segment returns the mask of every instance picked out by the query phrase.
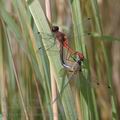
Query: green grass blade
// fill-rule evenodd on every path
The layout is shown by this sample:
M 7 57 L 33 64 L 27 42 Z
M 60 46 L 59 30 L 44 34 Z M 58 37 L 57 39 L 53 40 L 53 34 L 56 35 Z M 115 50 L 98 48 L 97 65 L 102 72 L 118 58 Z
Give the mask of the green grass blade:
M 30 10 L 33 17 L 36 25 L 38 29 L 41 33 L 49 33 L 51 36 L 51 32 L 48 24 L 42 9 L 40 5 L 37 0 L 34 1 L 30 4 L 29 5 Z M 63 104 L 66 116 L 66 118 L 71 120 L 76 118 L 75 108 L 73 102 L 74 101 L 70 99 L 72 99 L 70 89 L 68 84 L 68 86 L 65 90 L 62 97 Z M 59 54 L 54 57 L 53 53 L 49 51 L 47 51 L 47 54 L 50 62 L 53 67 L 56 74 L 55 78 L 59 89 L 59 91 L 61 87 L 60 87 L 62 83 L 61 84 L 62 80 L 61 82 L 62 79 L 59 76 L 59 72 L 61 68 L 61 64 L 59 58 Z M 46 45 L 46 41 L 44 39 L 43 42 L 44 46 Z M 55 45 L 52 49 L 57 49 Z M 42 36 L 43 38 L 45 37 L 43 36 Z M 54 41 L 54 38 L 53 39 Z M 49 39 L 48 40 L 49 42 Z

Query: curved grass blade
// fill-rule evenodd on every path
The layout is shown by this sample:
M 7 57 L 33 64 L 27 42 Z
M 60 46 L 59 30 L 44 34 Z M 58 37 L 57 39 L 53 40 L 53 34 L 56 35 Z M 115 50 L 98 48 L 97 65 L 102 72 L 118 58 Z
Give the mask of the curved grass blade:
M 51 31 L 48 24 L 42 9 L 38 1 L 36 0 L 35 0 L 30 4 L 29 5 L 30 11 L 32 15 L 36 25 L 39 31 L 39 32 L 46 33 L 46 32 L 51 34 Z M 71 96 L 72 96 L 70 91 L 71 91 L 69 87 L 69 85 L 64 92 L 63 95 L 62 100 L 66 116 L 66 118 L 70 120 L 75 119 L 77 115 L 76 114 L 75 109 L 72 98 Z M 59 53 L 58 56 L 54 57 L 52 54 L 52 52 L 48 51 L 46 51 L 51 65 L 52 65 L 53 68 L 55 73 L 56 73 L 55 77 L 59 91 L 60 89 L 60 87 L 62 83 L 61 78 L 59 78 L 59 72 L 61 68 L 61 64 L 59 58 Z M 44 47 L 47 44 L 45 43 L 46 41 L 43 40 Z M 57 47 L 55 46 L 52 48 L 57 49 Z M 43 37 L 44 39 L 44 36 Z M 54 38 L 53 39 L 54 41 Z

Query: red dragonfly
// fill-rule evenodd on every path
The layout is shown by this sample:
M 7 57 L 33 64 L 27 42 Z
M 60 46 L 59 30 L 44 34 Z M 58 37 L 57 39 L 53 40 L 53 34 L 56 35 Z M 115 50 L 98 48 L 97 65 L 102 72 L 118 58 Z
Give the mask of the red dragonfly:
M 70 47 L 68 43 L 68 39 L 66 35 L 62 32 L 59 31 L 59 27 L 57 26 L 52 26 L 51 30 L 54 35 L 55 38 L 57 43 L 59 44 L 60 52 L 60 56 L 62 65 L 66 68 L 70 70 L 70 71 L 74 71 L 69 69 L 71 68 L 69 67 L 70 65 L 69 66 L 62 61 L 65 61 L 66 60 L 70 62 L 70 61 L 73 62 L 73 61 L 76 62 L 77 61 L 80 65 L 82 60 L 83 62 L 84 58 L 84 57 L 82 53 L 74 50 Z M 65 60 L 63 60 L 64 56 L 63 58 L 64 54 L 63 56 L 63 49 L 64 47 L 67 51 L 67 55 L 65 57 L 66 57 Z M 49 50 L 47 49 L 51 48 L 52 45 L 46 49 Z M 71 59 L 72 57 L 72 61 Z
M 59 31 L 59 27 L 58 26 L 54 26 L 52 27 L 52 31 L 55 35 L 55 39 L 56 37 L 58 41 L 59 41 L 60 45 L 61 48 L 62 46 L 68 50 L 68 52 L 71 52 L 69 53 L 74 54 L 78 56 L 81 61 L 83 61 L 84 57 L 82 53 L 77 51 L 75 51 L 71 48 L 70 48 L 68 44 L 68 40 L 65 34 Z
M 59 27 L 57 26 L 52 26 L 51 30 L 59 44 L 60 52 L 60 57 L 61 63 L 65 69 L 66 69 L 73 72 L 73 74 L 78 71 L 81 71 L 81 62 L 85 61 L 84 60 L 84 55 L 80 52 L 76 51 L 69 47 L 68 40 L 67 36 L 62 32 L 59 31 Z M 67 51 L 67 55 L 65 57 L 67 58 L 64 58 L 64 49 L 68 50 Z M 67 63 L 66 61 L 70 62 L 68 61 L 72 62 L 72 64 L 72 65 Z M 99 85 L 99 82 L 97 82 L 97 85 Z M 71 60 L 72 57 L 72 61 Z
M 59 27 L 57 26 L 53 26 L 51 29 L 51 30 L 53 33 L 55 37 L 59 44 L 60 53 L 60 57 L 61 63 L 65 69 L 66 69 L 73 72 L 68 81 L 64 86 L 63 84 L 62 90 L 52 103 L 56 102 L 55 101 L 59 96 L 62 92 L 65 87 L 67 86 L 70 81 L 72 77 L 77 71 L 81 71 L 82 67 L 81 69 L 81 62 L 84 61 L 84 55 L 80 52 L 73 50 L 70 46 L 69 48 L 68 40 L 67 36 L 63 33 L 59 31 Z M 69 54 L 70 52 L 69 56 L 67 56 L 69 55 L 65 56 L 67 58 L 64 58 L 64 47 L 66 49 Z M 71 59 L 68 58 L 72 58 L 72 64 L 68 64 L 66 61 L 70 61 L 71 63 Z M 94 81 L 96 82 L 96 85 L 100 85 L 99 82 Z M 108 87 L 109 89 L 109 86 Z
M 57 26 L 53 26 L 52 29 L 53 34 L 54 32 L 55 37 L 58 41 L 59 43 L 60 53 L 60 57 L 61 63 L 65 69 L 66 69 L 73 72 L 67 83 L 63 86 L 61 91 L 60 91 L 58 95 L 52 102 L 53 104 L 57 99 L 62 93 L 62 92 L 66 86 L 67 86 L 70 81 L 72 77 L 77 71 L 81 71 L 81 61 L 85 60 L 84 59 L 84 57 L 82 53 L 80 52 L 75 51 L 71 48 L 70 48 L 68 44 L 68 40 L 65 34 L 59 31 L 59 27 Z M 71 62 L 74 64 L 70 65 L 72 64 L 68 64 L 64 61 L 66 61 L 64 58 L 64 48 L 68 50 L 66 51 L 70 53 L 68 60 L 67 58 L 68 62 L 69 60 L 69 58 L 72 57 L 74 62 Z M 75 57 L 72 56 L 74 55 Z

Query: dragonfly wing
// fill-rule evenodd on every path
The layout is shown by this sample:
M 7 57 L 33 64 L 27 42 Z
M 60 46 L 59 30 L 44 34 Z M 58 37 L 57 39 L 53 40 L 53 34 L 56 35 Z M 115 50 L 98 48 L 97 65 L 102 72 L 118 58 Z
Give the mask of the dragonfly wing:
M 38 34 L 39 38 L 43 40 L 44 42 L 45 40 L 44 44 L 45 43 L 44 45 L 46 49 L 54 47 L 55 43 L 54 36 L 49 33 L 42 33 L 38 32 Z M 42 47 L 41 45 L 40 47 Z
M 90 30 L 92 23 L 92 19 L 90 18 L 83 18 L 83 25 L 84 31 L 82 35 L 74 35 L 73 31 L 69 31 L 69 30 L 65 32 L 69 39 L 70 40 L 74 39 L 74 37 L 77 37 L 82 36 L 86 37 L 90 36 L 92 32 Z M 80 29 L 80 24 L 76 25 L 77 28 L 78 26 Z M 74 24 L 73 25 L 75 26 Z
M 109 88 L 107 89 L 111 88 L 109 84 L 106 82 L 100 81 L 93 79 L 88 79 L 90 78 L 87 79 L 81 71 L 80 78 L 81 78 L 80 83 L 82 84 L 79 84 L 83 86 L 81 87 L 84 87 L 89 88 L 87 87 L 98 89 L 96 88 L 104 87 Z
M 67 82 L 65 84 L 64 78 L 65 80 L 65 75 L 63 78 L 62 86 L 60 91 L 57 96 L 52 102 L 52 104 L 58 99 L 61 97 L 64 90 L 69 83 L 73 78 L 74 73 L 72 73 L 72 74 Z M 66 74 L 66 73 L 65 72 L 65 74 Z
M 56 50 L 52 49 L 51 50 L 52 46 L 47 47 L 49 46 L 45 47 L 48 49 L 46 49 L 43 47 L 38 48 L 37 52 L 40 52 L 41 55 L 45 54 L 43 53 L 48 51 L 52 52 L 53 57 L 54 56 L 57 56 L 59 51 L 59 50 L 54 49 Z
M 68 80 L 65 84 L 65 81 L 64 80 L 67 74 L 66 73 L 65 71 L 63 77 L 63 81 L 62 85 L 61 90 L 58 95 L 52 103 L 54 103 L 61 95 L 62 97 L 62 94 L 64 90 L 69 83 L 70 81 L 74 79 L 75 76 L 76 78 L 76 73 L 80 72 L 79 71 L 79 68 L 74 65 L 76 65 L 78 65 L 80 67 L 78 64 L 76 64 L 76 63 L 75 61 L 73 67 L 75 68 L 70 68 L 74 70 L 73 71 Z
M 39 54 L 44 54 L 44 50 L 45 52 L 48 51 L 49 51 L 53 53 L 53 55 L 57 55 L 59 51 L 59 50 L 54 47 L 55 45 L 55 39 L 54 41 L 53 36 L 48 33 L 41 33 L 37 32 L 39 33 L 35 34 L 40 40 L 39 42 L 40 44 L 38 46 L 38 50 L 36 51 L 41 53 Z M 42 38 L 44 42 L 45 40 L 44 44 L 45 43 L 43 46 Z

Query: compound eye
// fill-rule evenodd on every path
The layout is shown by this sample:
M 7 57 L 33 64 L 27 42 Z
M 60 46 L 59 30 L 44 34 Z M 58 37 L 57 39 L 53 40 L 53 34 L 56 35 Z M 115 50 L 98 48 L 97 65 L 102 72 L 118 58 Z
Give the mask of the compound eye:
M 57 32 L 59 29 L 59 27 L 57 26 L 52 26 L 52 30 L 51 28 L 52 32 Z

